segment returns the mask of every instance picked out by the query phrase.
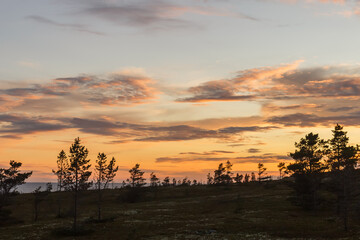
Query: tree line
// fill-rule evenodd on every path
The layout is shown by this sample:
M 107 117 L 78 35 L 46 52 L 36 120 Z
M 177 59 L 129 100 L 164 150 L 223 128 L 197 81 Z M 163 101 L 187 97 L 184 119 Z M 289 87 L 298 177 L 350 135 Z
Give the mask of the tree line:
M 292 199 L 293 203 L 305 209 L 312 210 L 320 209 L 324 202 L 324 191 L 329 193 L 335 198 L 336 214 L 343 219 L 344 229 L 348 230 L 348 219 L 355 197 L 359 195 L 360 183 L 360 174 L 357 167 L 359 160 L 359 145 L 353 146 L 349 144 L 349 139 L 342 126 L 337 124 L 332 132 L 332 138 L 327 140 L 321 139 L 318 134 L 310 133 L 295 143 L 295 151 L 288 155 L 295 161 L 288 164 L 281 162 L 277 165 L 279 172 L 279 179 L 287 182 L 294 190 L 295 195 Z M 97 217 L 100 222 L 102 218 L 102 198 L 103 192 L 114 180 L 119 168 L 114 157 L 110 158 L 104 153 L 98 153 L 93 172 L 88 158 L 89 150 L 82 144 L 80 139 L 76 138 L 70 147 L 68 154 L 62 149 L 57 157 L 57 169 L 52 171 L 57 177 L 57 190 L 71 192 L 73 201 L 73 228 L 76 233 L 78 218 L 78 202 L 79 194 L 93 186 L 98 195 L 97 208 Z M 212 174 L 208 173 L 206 185 L 213 185 L 245 184 L 251 182 L 263 183 L 273 179 L 266 173 L 267 169 L 262 162 L 258 163 L 257 172 L 242 174 L 232 172 L 233 164 L 229 161 L 219 164 Z M 2 209 L 17 187 L 22 184 L 31 176 L 33 172 L 20 172 L 21 162 L 10 161 L 10 168 L 0 168 L 0 219 L 3 214 Z M 152 171 L 149 181 L 149 187 L 187 186 L 204 184 L 195 179 L 191 180 L 186 177 L 182 179 L 171 178 L 167 176 L 161 181 Z M 146 185 L 145 172 L 140 169 L 139 163 L 129 170 L 129 178 L 121 186 L 133 189 L 138 189 Z M 44 192 L 38 187 L 34 192 L 34 220 L 37 221 L 39 204 L 51 190 L 51 183 Z M 61 216 L 61 200 L 58 200 L 58 216 Z

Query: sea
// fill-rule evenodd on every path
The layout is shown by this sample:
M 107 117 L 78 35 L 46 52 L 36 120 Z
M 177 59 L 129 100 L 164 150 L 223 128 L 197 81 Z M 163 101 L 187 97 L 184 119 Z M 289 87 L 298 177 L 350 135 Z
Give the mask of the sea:
M 20 193 L 31 193 L 37 189 L 39 187 L 41 187 L 40 191 L 45 191 L 47 188 L 47 182 L 28 182 L 22 185 L 18 186 L 17 185 L 16 191 Z M 110 189 L 121 188 L 122 184 L 123 183 L 117 183 L 116 182 L 108 184 L 108 188 Z M 57 191 L 58 185 L 57 183 L 51 183 L 52 187 L 52 191 Z M 94 188 L 94 184 L 93 187 L 91 188 Z

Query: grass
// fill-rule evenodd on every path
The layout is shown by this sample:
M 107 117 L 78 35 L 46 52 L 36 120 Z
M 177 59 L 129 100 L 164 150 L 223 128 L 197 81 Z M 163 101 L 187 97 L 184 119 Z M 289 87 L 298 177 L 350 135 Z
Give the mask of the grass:
M 315 212 L 307 212 L 291 204 L 289 200 L 292 191 L 284 184 L 274 182 L 266 186 L 255 183 L 229 186 L 212 186 L 170 187 L 153 189 L 149 188 L 144 189 L 139 193 L 138 202 L 131 203 L 125 202 L 128 193 L 126 189 L 105 190 L 103 196 L 103 221 L 97 221 L 97 196 L 95 191 L 82 192 L 79 202 L 80 224 L 84 234 L 77 234 L 76 239 L 202 239 L 337 239 L 358 239 L 360 235 L 359 222 L 351 220 L 351 232 L 343 232 L 341 221 L 336 218 L 333 211 L 319 210 Z M 72 194 L 67 192 L 49 194 L 45 200 L 40 203 L 39 221 L 33 222 L 33 194 L 24 194 L 16 196 L 12 199 L 13 204 L 7 207 L 12 213 L 12 217 L 18 219 L 21 223 L 8 225 L 0 228 L 0 239 L 75 239 L 71 231 L 72 221 L 71 212 Z M 62 218 L 57 218 L 58 206 L 61 201 Z

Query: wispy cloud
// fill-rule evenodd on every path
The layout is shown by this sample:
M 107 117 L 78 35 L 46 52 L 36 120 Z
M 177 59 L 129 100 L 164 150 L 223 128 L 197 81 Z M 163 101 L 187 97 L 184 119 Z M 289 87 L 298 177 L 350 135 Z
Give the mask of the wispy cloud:
M 183 155 L 204 155 L 202 156 L 212 155 L 227 154 L 231 154 L 236 153 L 231 151 L 217 150 L 212 150 L 214 151 L 200 152 L 182 152 L 178 154 Z
M 234 163 L 260 163 L 258 162 L 267 163 L 275 163 L 280 161 L 289 160 L 291 159 L 287 156 L 283 155 L 278 155 L 270 153 L 265 153 L 267 154 L 258 155 L 254 155 L 239 157 L 206 157 L 199 155 L 201 156 L 188 156 L 182 157 L 184 156 L 174 157 L 161 157 L 156 159 L 156 162 L 160 163 L 161 162 L 170 162 L 174 163 L 183 162 L 220 162 L 229 160 L 230 161 Z
M 246 151 L 249 153 L 257 153 L 261 152 L 261 150 L 257 148 L 250 148 Z
M 160 124 L 134 124 L 103 119 L 68 118 L 30 117 L 24 115 L 4 114 L 0 116 L 0 135 L 19 137 L 27 134 L 68 129 L 75 129 L 84 133 L 109 137 L 116 138 L 118 143 L 128 142 L 132 141 L 149 142 L 180 141 L 184 141 L 202 139 L 214 139 L 225 140 L 231 142 L 237 142 L 242 140 L 238 137 L 246 132 L 259 132 L 273 129 L 270 126 L 266 127 L 251 126 L 247 127 L 233 127 L 214 129 L 208 129 L 184 125 L 177 125 L 163 126 Z M 210 153 L 214 155 L 221 153 L 221 154 L 232 153 L 226 151 L 214 151 Z
M 249 101 L 257 99 L 262 95 L 261 93 L 272 87 L 271 79 L 280 77 L 287 72 L 292 71 L 297 68 L 300 61 L 297 62 L 278 67 L 267 67 L 250 69 L 241 71 L 233 78 L 229 79 L 217 80 L 206 82 L 198 86 L 189 88 L 188 92 L 194 96 L 176 99 L 180 102 L 193 102 L 216 101 Z
M 329 127 L 338 124 L 349 126 L 359 126 L 360 111 L 359 112 L 351 113 L 343 115 L 333 115 L 319 116 L 315 114 L 309 114 L 297 113 L 271 117 L 266 120 L 268 122 L 274 124 L 280 124 L 286 127 L 296 126 L 305 127 L 325 126 Z
M 206 82 L 198 86 L 189 88 L 188 91 L 193 96 L 176 99 L 180 102 L 238 101 L 280 100 L 288 100 L 307 97 L 308 98 L 337 98 L 360 99 L 360 66 L 350 67 L 343 66 L 325 67 L 316 67 L 312 68 L 298 69 L 299 62 L 294 63 L 278 67 L 270 67 L 251 69 L 242 71 L 235 77 L 231 79 L 218 80 Z M 294 105 L 287 108 L 295 108 L 299 106 Z M 311 107 L 311 104 L 306 107 Z
M 83 10 L 82 12 L 88 15 L 97 17 L 113 23 L 117 25 L 134 27 L 149 28 L 153 30 L 160 29 L 167 30 L 183 28 L 197 28 L 201 27 L 197 24 L 184 18 L 184 15 L 190 14 L 207 16 L 230 17 L 250 20 L 253 21 L 257 21 L 257 18 L 244 14 L 235 12 L 231 10 L 226 10 L 215 8 L 200 6 L 192 6 L 170 3 L 171 2 L 157 0 L 151 1 L 145 1 L 104 2 L 100 3 L 98 2 L 94 3 L 90 2 L 88 7 Z
M 64 124 L 50 119 L 42 118 L 25 117 L 25 116 L 10 115 L 2 114 L 0 117 L 0 137 L 5 138 L 12 138 L 16 139 L 21 138 L 22 135 L 26 134 L 30 134 L 42 132 L 56 131 L 66 129 L 69 127 Z
M 47 25 L 61 28 L 65 29 L 69 29 L 75 31 L 93 34 L 98 35 L 105 35 L 105 33 L 91 30 L 88 26 L 80 24 L 73 24 L 56 22 L 56 21 L 49 19 L 48 18 L 36 15 L 31 15 L 26 18 L 36 22 Z
M 46 84 L 34 84 L 18 88 L 6 88 L 0 89 L 0 101 L 4 103 L 3 108 L 9 109 L 23 105 L 30 101 L 42 101 L 45 105 L 48 100 L 53 105 L 65 105 L 71 108 L 67 103 L 72 102 L 73 107 L 81 105 L 91 105 L 92 107 L 98 105 L 105 105 L 122 106 L 137 104 L 146 103 L 155 98 L 160 93 L 155 87 L 155 81 L 151 78 L 139 75 L 132 75 L 120 73 L 116 73 L 105 76 L 92 76 L 88 75 L 82 76 L 61 78 L 57 78 Z M 51 106 L 48 106 L 50 112 Z

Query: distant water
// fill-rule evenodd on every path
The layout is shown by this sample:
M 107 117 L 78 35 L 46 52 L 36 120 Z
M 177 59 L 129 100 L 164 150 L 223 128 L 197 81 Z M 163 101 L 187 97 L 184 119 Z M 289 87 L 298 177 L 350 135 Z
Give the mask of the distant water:
M 30 193 L 32 192 L 40 186 L 42 188 L 39 190 L 43 191 L 46 190 L 47 186 L 47 182 L 29 182 L 22 185 L 18 186 L 16 190 L 20 193 Z M 108 186 L 108 188 L 120 188 L 122 184 L 120 183 L 110 183 Z M 56 183 L 51 183 L 52 185 L 52 191 L 56 191 L 57 189 L 58 184 Z

